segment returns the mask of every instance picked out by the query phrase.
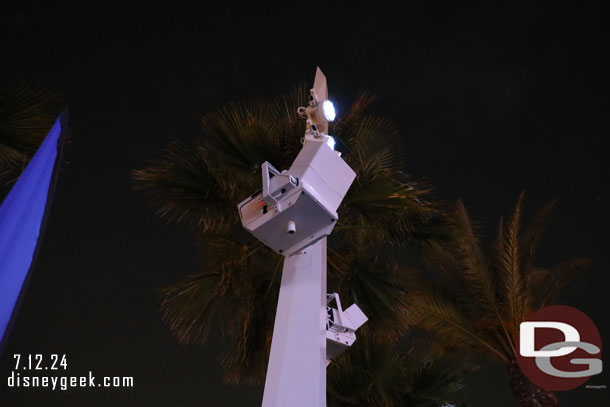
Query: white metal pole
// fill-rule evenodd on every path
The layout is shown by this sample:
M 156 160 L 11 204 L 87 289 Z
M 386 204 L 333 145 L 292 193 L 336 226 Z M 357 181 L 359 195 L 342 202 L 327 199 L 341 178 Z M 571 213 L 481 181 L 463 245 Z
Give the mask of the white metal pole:
M 314 244 L 304 249 L 302 253 L 285 258 L 282 277 L 263 398 L 263 407 L 326 407 L 326 299 L 327 255 L 326 236 Z

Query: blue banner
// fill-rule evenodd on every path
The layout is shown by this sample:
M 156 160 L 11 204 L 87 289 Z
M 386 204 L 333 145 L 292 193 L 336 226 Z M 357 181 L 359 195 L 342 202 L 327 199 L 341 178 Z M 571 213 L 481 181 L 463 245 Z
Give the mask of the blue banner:
M 52 195 L 64 139 L 63 134 L 67 113 L 62 113 L 31 160 L 0 206 L 0 336 L 4 345 L 10 323 L 17 311 L 20 295 L 25 289 L 29 272 L 33 266 L 38 248 L 41 242 Z

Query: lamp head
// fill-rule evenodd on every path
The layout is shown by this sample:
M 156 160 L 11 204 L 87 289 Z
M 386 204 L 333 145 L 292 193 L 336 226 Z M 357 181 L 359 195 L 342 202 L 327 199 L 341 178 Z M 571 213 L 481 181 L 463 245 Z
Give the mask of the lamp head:
M 336 116 L 336 113 L 334 105 L 329 99 L 323 101 L 322 106 L 322 111 L 324 116 L 328 122 L 333 122 Z
M 313 136 L 318 137 L 328 134 L 328 123 L 334 121 L 336 115 L 336 111 L 333 103 L 328 98 L 328 92 L 326 78 L 318 66 L 313 87 L 310 91 L 310 101 L 308 106 L 303 109 L 304 116 L 307 118 L 308 130 Z

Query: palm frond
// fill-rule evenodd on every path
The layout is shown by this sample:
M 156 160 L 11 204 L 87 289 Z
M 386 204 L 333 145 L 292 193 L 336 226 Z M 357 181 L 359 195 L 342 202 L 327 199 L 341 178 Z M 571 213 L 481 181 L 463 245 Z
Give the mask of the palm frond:
M 483 326 L 495 333 L 505 351 L 510 357 L 514 352 L 514 340 L 505 328 L 503 319 L 499 308 L 495 278 L 489 261 L 483 253 L 470 216 L 463 203 L 458 201 L 456 210 L 457 230 L 456 242 L 459 266 L 460 264 L 458 275 L 464 283 L 468 297 L 466 304 L 475 302 L 478 310 L 469 307 L 468 312 L 472 312 L 471 317 L 477 318 Z
M 247 281 L 232 285 L 237 292 L 226 298 L 225 314 L 222 319 L 231 319 L 226 323 L 229 336 L 230 347 L 222 356 L 220 360 L 225 371 L 224 375 L 225 381 L 231 384 L 245 384 L 260 385 L 264 382 L 271 342 L 277 296 L 280 284 L 279 280 L 269 281 L 250 275 L 241 275 L 240 278 Z M 269 290 L 269 284 L 273 284 L 273 290 Z
M 357 126 L 362 116 L 375 100 L 377 97 L 366 90 L 358 95 L 356 99 L 352 103 L 347 111 L 343 114 L 339 116 L 337 120 L 333 124 L 332 130 L 339 134 L 343 134 L 347 144 L 351 143 L 351 138 L 355 131 L 353 128 Z
M 528 309 L 527 303 L 527 296 L 525 295 L 526 281 L 526 277 L 524 277 L 520 259 L 520 227 L 522 203 L 524 194 L 522 191 L 516 203 L 511 216 L 508 220 L 502 240 L 500 244 L 502 248 L 501 255 L 499 260 L 500 268 L 500 279 L 503 285 L 502 289 L 505 301 L 504 308 L 504 316 L 508 319 L 511 335 L 515 335 L 518 331 L 518 325 L 525 317 L 525 310 Z
M 371 338 L 359 337 L 354 346 L 335 361 L 333 361 L 327 370 L 327 390 L 329 406 L 349 406 L 362 405 L 380 407 L 391 406 L 404 385 L 404 378 L 402 370 L 403 356 L 395 350 L 394 346 L 385 342 L 381 342 Z
M 247 306 L 242 309 L 242 300 L 253 297 L 251 291 L 254 283 L 261 284 L 269 292 L 269 284 L 279 285 L 279 281 L 273 281 L 273 271 L 270 266 L 268 249 L 258 242 L 253 240 L 243 243 L 210 233 L 200 235 L 201 254 L 206 266 L 206 273 L 188 276 L 181 281 L 158 291 L 163 299 L 161 306 L 163 313 L 163 319 L 179 342 L 184 344 L 195 343 L 204 344 L 214 321 L 224 320 L 222 313 L 232 309 L 240 315 L 246 315 Z M 222 329 L 233 329 L 234 327 L 221 323 Z M 275 265 L 279 264 L 280 256 L 275 256 Z
M 243 199 L 244 195 L 251 193 L 252 185 L 260 183 L 260 167 L 264 160 L 279 168 L 287 168 L 300 149 L 300 141 L 304 132 L 305 124 L 296 113 L 297 105 L 290 108 L 289 103 L 294 103 L 297 99 L 306 100 L 307 94 L 304 86 L 298 86 L 290 94 L 281 96 L 272 102 L 250 101 L 231 103 L 205 115 L 201 122 L 207 154 L 207 163 L 211 172 L 219 174 L 218 183 L 226 183 L 225 187 L 228 191 L 235 192 L 235 199 Z
M 464 366 L 464 362 L 453 357 L 445 357 L 436 357 L 421 361 L 410 380 L 409 386 L 409 390 L 403 399 L 402 405 L 406 407 L 436 407 L 454 403 L 456 399 L 456 393 L 466 386 L 466 376 L 469 369 Z
M 403 166 L 402 147 L 396 126 L 392 121 L 379 117 L 372 116 L 368 117 L 361 117 L 349 127 L 351 131 L 348 137 L 344 140 L 341 132 L 336 133 L 347 149 L 344 157 L 357 174 L 372 176 L 387 171 L 402 171 Z
M 497 311 L 494 306 L 496 302 L 495 293 L 495 288 L 489 268 L 488 263 L 483 254 L 480 245 L 479 240 L 473 227 L 473 223 L 467 210 L 462 201 L 457 201 L 455 216 L 457 226 L 456 245 L 460 272 L 458 273 L 459 277 L 463 280 L 470 296 L 475 297 L 477 302 L 486 313 L 490 315 L 496 315 Z
M 0 176 L 9 181 L 18 175 L 27 164 L 54 123 L 62 107 L 62 98 L 57 92 L 48 87 L 28 82 L 22 82 L 17 84 L 7 85 L 0 85 Z
M 506 363 L 509 359 L 506 355 L 502 345 L 498 343 L 498 338 L 493 336 L 485 335 L 485 331 L 480 329 L 462 310 L 444 296 L 431 290 L 429 286 L 426 291 L 410 292 L 411 300 L 409 304 L 411 323 L 435 335 L 436 340 L 446 344 L 447 348 L 454 347 L 456 352 L 465 350 L 469 353 L 480 354 L 487 353 L 496 357 Z
M 400 336 L 406 328 L 405 317 L 407 312 L 406 289 L 403 278 L 387 264 L 383 264 L 373 257 L 357 256 L 349 263 L 349 267 L 343 274 L 335 275 L 329 273 L 329 287 L 338 287 L 338 291 L 341 295 L 342 302 L 346 304 L 357 303 L 370 320 L 360 330 L 378 332 L 380 336 L 388 338 L 395 338 Z M 333 261 L 337 256 L 332 255 L 328 257 Z
M 549 222 L 549 218 L 556 204 L 556 200 L 552 200 L 539 209 L 532 219 L 532 220 L 529 226 L 523 233 L 521 239 L 521 248 L 520 248 L 522 267 L 524 270 L 528 271 L 533 267 L 535 259 L 535 255 L 539 247 L 542 236 Z
M 163 300 L 161 306 L 163 313 L 163 319 L 180 344 L 196 343 L 204 344 L 208 337 L 216 308 L 221 298 L 222 275 L 217 272 L 192 275 L 168 287 L 158 290 Z
M 226 192 L 210 172 L 205 159 L 206 153 L 201 145 L 191 145 L 178 141 L 174 141 L 167 146 L 161 154 L 161 158 L 145 169 L 132 171 L 133 178 L 136 182 L 135 188 L 145 191 L 148 195 L 151 203 L 160 217 L 172 222 L 183 222 L 205 230 L 224 230 L 238 221 L 238 215 L 234 209 L 236 204 L 229 200 Z
M 349 238 L 362 244 L 376 242 L 386 242 L 392 244 L 400 244 L 412 239 L 413 235 L 425 225 L 429 223 L 429 219 L 435 213 L 435 209 L 423 200 L 430 190 L 417 185 L 402 181 L 389 174 L 374 178 L 358 177 L 348 193 L 340 209 L 341 216 L 337 226 L 359 226 L 348 233 Z
M 576 275 L 580 273 L 589 267 L 591 263 L 590 259 L 580 258 L 575 258 L 554 265 L 548 268 L 541 268 L 533 270 L 529 277 L 528 282 L 527 293 L 532 310 L 535 310 L 550 305 L 557 296 L 562 288 Z

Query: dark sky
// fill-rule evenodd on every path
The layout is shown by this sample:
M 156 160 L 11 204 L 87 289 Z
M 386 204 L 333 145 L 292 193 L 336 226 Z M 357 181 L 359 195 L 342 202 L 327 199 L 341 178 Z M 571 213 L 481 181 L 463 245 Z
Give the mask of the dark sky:
M 404 141 L 406 170 L 417 177 L 425 177 L 435 185 L 438 199 L 462 199 L 490 235 L 500 215 L 509 211 L 522 188 L 526 190 L 526 205 L 531 211 L 554 197 L 560 201 L 540 252 L 543 265 L 574 256 L 589 256 L 595 264 L 565 291 L 559 302 L 582 309 L 597 324 L 603 339 L 610 338 L 609 318 L 608 191 L 607 175 L 609 115 L 608 13 L 602 2 L 485 2 L 425 1 L 342 3 L 333 6 L 318 2 L 269 7 L 255 1 L 246 6 L 200 2 L 198 7 L 148 5 L 145 9 L 111 3 L 4 2 L 0 9 L 0 80 L 22 79 L 47 82 L 67 95 L 74 138 L 66 153 L 69 163 L 61 174 L 45 239 L 18 319 L 0 363 L 0 403 L 4 406 L 261 406 L 262 389 L 222 386 L 217 359 L 223 345 L 217 336 L 207 348 L 178 346 L 161 322 L 154 290 L 201 269 L 189 231 L 158 221 L 141 193 L 132 191 L 128 172 L 144 166 L 169 140 L 197 136 L 200 115 L 232 99 L 274 96 L 301 82 L 312 81 L 316 65 L 323 67 L 340 112 L 360 90 L 369 89 L 380 97 L 373 110 L 397 121 Z M 135 388 L 114 390 L 89 389 L 60 392 L 6 389 L 13 353 L 67 354 L 70 374 L 134 376 Z M 474 406 L 513 406 L 503 368 L 489 367 L 473 377 L 464 397 Z M 610 390 L 579 389 L 559 395 L 562 405 L 597 406 L 610 405 Z M 590 384 L 610 386 L 610 373 L 591 378 Z

